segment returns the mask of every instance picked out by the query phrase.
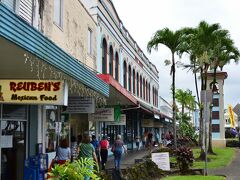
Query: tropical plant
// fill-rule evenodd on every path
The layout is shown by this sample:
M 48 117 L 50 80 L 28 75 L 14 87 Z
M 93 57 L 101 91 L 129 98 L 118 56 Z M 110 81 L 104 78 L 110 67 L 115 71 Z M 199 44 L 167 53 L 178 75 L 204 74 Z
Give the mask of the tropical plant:
M 140 163 L 138 163 L 131 167 L 126 170 L 126 175 L 124 177 L 125 179 L 130 180 L 143 180 L 153 178 L 161 178 L 164 174 L 162 170 L 158 168 L 158 166 L 152 161 L 148 159 Z
M 180 147 L 175 150 L 175 154 L 177 162 L 179 166 L 179 168 L 182 174 L 186 174 L 188 171 L 191 165 L 192 167 L 194 160 L 193 153 L 191 149 L 187 147 L 182 146 Z
M 172 31 L 168 28 L 163 28 L 165 29 L 158 30 L 151 39 L 148 43 L 147 48 L 150 54 L 152 49 L 158 50 L 158 46 L 161 44 L 162 44 L 169 48 L 171 52 L 172 57 L 171 62 L 171 68 L 170 73 L 172 76 L 172 88 L 171 86 L 172 91 L 173 105 L 172 104 L 173 118 L 173 125 L 174 141 L 174 145 L 175 149 L 177 147 L 176 130 L 176 112 L 175 93 L 175 63 L 176 65 L 175 58 L 175 53 L 178 53 L 182 48 L 181 49 L 182 43 L 182 30 Z M 165 61 L 168 62 L 165 64 L 169 64 L 169 62 Z
M 216 73 L 217 67 L 221 68 L 232 59 L 237 60 L 239 56 L 238 50 L 234 47 L 228 31 L 221 29 L 221 27 L 218 23 L 213 24 L 209 24 L 205 21 L 201 21 L 197 28 L 184 28 L 184 48 L 180 52 L 181 54 L 185 52 L 189 53 L 191 65 L 187 65 L 184 67 L 189 67 L 193 70 L 195 77 L 195 82 L 197 94 L 197 98 L 200 112 L 200 131 L 199 142 L 202 149 L 200 158 L 205 160 L 205 156 L 203 148 L 203 141 L 202 137 L 203 129 L 203 103 L 200 102 L 198 92 L 196 74 L 198 72 L 200 72 L 201 84 L 201 90 L 206 90 L 207 86 L 207 77 L 208 71 L 210 67 L 214 69 L 214 76 L 216 79 Z M 209 136 L 209 146 L 211 152 L 212 146 L 211 147 L 212 142 L 211 129 L 211 120 L 210 118 L 209 129 L 210 129 Z M 214 86 L 216 82 L 215 78 L 212 84 Z
M 62 165 L 56 165 L 53 169 L 52 167 L 52 171 L 48 173 L 51 178 L 49 179 L 54 180 L 75 180 L 84 179 L 84 177 L 88 177 L 95 180 L 100 180 L 100 179 L 96 174 L 97 171 L 93 169 L 93 165 L 94 167 L 96 164 L 94 160 L 90 158 L 79 158 L 81 159 L 77 160 L 72 163 L 68 162 Z
M 181 118 L 180 122 L 179 123 L 179 133 L 180 137 L 184 137 L 186 140 L 186 138 L 190 140 L 188 141 L 190 141 L 195 142 L 197 137 L 197 135 L 195 129 L 190 122 L 190 117 L 185 113 Z M 191 142 L 189 142 L 190 145 Z

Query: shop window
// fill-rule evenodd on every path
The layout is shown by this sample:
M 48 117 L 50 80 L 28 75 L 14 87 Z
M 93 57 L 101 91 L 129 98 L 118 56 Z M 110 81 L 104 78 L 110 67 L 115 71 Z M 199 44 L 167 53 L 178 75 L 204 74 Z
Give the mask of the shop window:
M 54 152 L 56 151 L 56 147 L 59 145 L 59 141 L 62 139 L 66 139 L 69 140 L 70 133 L 70 129 L 69 120 L 68 114 L 60 114 L 59 110 L 60 109 L 56 107 L 58 106 L 54 106 L 54 108 L 48 109 L 46 109 L 46 123 L 45 130 L 46 128 L 45 135 L 45 142 L 46 152 Z
M 88 30 L 88 53 L 89 55 L 93 55 L 93 33 L 91 29 L 89 27 Z
M 219 119 L 219 111 L 212 111 L 212 119 Z
M 106 74 L 107 72 L 107 43 L 105 38 L 104 37 L 102 44 L 102 74 Z
M 54 0 L 54 22 L 57 26 L 62 28 L 63 26 L 63 0 Z

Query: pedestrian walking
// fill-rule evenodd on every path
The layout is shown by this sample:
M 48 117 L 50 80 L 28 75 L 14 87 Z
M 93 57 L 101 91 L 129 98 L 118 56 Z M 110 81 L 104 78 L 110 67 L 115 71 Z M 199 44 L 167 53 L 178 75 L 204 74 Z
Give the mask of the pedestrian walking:
M 68 144 L 67 139 L 62 139 L 60 143 L 60 147 L 57 148 L 57 163 L 60 164 L 60 165 L 65 163 L 66 161 L 71 159 L 71 151 L 69 147 L 68 148 Z
M 99 146 L 100 150 L 101 161 L 102 169 L 103 170 L 105 170 L 105 166 L 107 161 L 108 155 L 109 141 L 108 142 L 107 137 L 105 134 L 100 142 Z
M 100 162 L 100 158 L 99 145 L 99 141 L 97 140 L 95 135 L 92 135 L 92 139 L 91 143 L 93 146 L 95 150 L 96 155 L 98 160 L 98 162 Z
M 140 137 L 138 136 L 137 135 L 135 139 L 136 141 L 136 145 L 138 151 L 140 148 Z
M 123 151 L 126 152 L 127 152 L 127 150 L 124 145 L 123 141 L 121 139 L 121 135 L 117 135 L 117 137 L 112 147 L 112 151 L 114 155 L 114 159 L 115 169 L 119 171 L 120 169 L 120 165 Z
M 98 164 L 97 158 L 95 153 L 95 149 L 91 143 L 90 144 L 91 140 L 90 135 L 88 133 L 84 133 L 83 138 L 82 136 L 82 141 L 79 145 L 78 149 L 79 155 L 78 157 L 81 158 L 89 158 L 95 160 L 96 164 Z M 90 177 L 86 176 L 85 175 L 84 180 L 89 180 L 89 178 Z M 90 167 L 90 169 L 93 169 L 93 167 Z

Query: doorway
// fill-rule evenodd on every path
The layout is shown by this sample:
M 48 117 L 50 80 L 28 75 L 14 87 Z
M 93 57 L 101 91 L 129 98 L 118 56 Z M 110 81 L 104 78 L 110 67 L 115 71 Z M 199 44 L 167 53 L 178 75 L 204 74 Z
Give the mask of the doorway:
M 24 161 L 26 158 L 26 148 L 27 126 L 27 106 L 5 105 L 1 105 L 1 118 L 0 122 L 1 126 L 1 151 L 0 155 L 1 159 L 1 179 L 18 180 L 23 180 L 24 165 Z

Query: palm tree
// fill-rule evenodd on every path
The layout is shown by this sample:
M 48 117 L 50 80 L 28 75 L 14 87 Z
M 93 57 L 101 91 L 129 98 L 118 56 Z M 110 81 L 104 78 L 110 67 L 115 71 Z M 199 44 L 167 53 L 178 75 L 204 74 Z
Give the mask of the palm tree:
M 187 108 L 189 109 L 189 112 L 193 110 L 194 106 L 195 100 L 194 96 L 193 96 L 191 91 L 188 89 L 185 91 L 181 89 L 176 89 L 176 98 L 177 102 L 181 104 L 182 113 L 181 111 L 182 117 L 184 114 L 184 109 Z
M 171 69 L 170 73 L 172 76 L 172 93 L 173 103 L 172 107 L 173 115 L 173 125 L 174 141 L 174 145 L 175 149 L 177 147 L 176 130 L 176 111 L 175 92 L 175 53 L 176 53 L 181 49 L 182 41 L 181 37 L 182 35 L 182 30 L 172 31 L 168 28 L 163 28 L 165 29 L 158 30 L 151 39 L 148 43 L 147 48 L 150 54 L 152 49 L 158 50 L 158 46 L 161 44 L 162 44 L 169 48 L 171 52 L 172 56 L 171 63 Z
M 197 84 L 196 79 L 197 81 L 196 74 L 198 72 L 200 72 L 201 86 L 201 91 L 206 90 L 207 86 L 207 72 L 210 66 L 210 58 L 212 54 L 211 48 L 215 46 L 213 46 L 215 38 L 214 34 L 221 29 L 219 24 L 213 24 L 209 25 L 207 22 L 203 21 L 202 20 L 196 28 L 184 28 L 184 49 L 180 51 L 181 53 L 186 52 L 190 55 L 190 62 L 192 63 L 189 67 L 193 67 L 193 71 L 195 75 L 195 79 L 196 91 L 198 92 Z M 206 153 L 204 152 L 203 145 L 203 103 L 200 102 L 199 97 L 197 92 L 197 96 L 200 113 L 200 120 L 199 118 L 200 124 L 199 143 L 201 147 L 201 153 L 199 158 L 204 160 L 206 156 Z
M 218 67 L 222 70 L 224 66 L 232 60 L 233 60 L 237 63 L 239 60 L 240 53 L 238 49 L 234 46 L 234 43 L 230 37 L 229 32 L 226 30 L 220 30 L 215 33 L 215 45 L 212 50 L 213 54 L 211 58 L 210 57 L 211 63 L 211 67 L 213 70 L 213 81 L 211 84 L 212 94 L 217 93 L 213 91 L 216 90 L 216 79 L 217 69 Z M 209 140 L 208 153 L 212 154 L 216 154 L 213 152 L 212 145 L 212 117 L 210 114 L 209 131 Z M 212 113 L 211 109 L 210 107 L 210 113 Z

